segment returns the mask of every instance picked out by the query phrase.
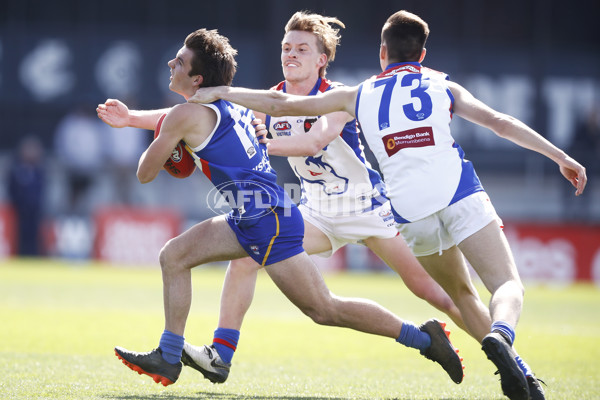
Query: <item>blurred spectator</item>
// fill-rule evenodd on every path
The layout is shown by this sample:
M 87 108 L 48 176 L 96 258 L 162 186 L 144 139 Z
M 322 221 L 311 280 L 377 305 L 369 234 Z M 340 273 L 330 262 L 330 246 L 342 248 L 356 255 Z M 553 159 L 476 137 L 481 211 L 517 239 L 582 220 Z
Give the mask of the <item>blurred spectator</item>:
M 103 125 L 96 116 L 94 106 L 83 104 L 71 113 L 64 116 L 57 126 L 54 137 L 55 153 L 61 166 L 65 169 L 69 188 L 68 211 L 76 214 L 89 213 L 89 207 L 91 199 L 87 198 L 97 175 L 103 170 L 103 146 L 102 141 Z
M 586 168 L 588 179 L 587 188 L 583 195 L 577 200 L 570 198 L 574 191 L 570 185 L 565 191 L 564 195 L 565 199 L 564 204 L 564 216 L 568 219 L 574 219 L 584 221 L 591 221 L 594 219 L 591 208 L 593 204 L 591 199 L 594 195 L 593 187 L 595 186 L 595 181 L 600 174 L 600 102 L 592 107 L 588 113 L 584 115 L 576 125 L 573 139 L 567 151 L 569 155 L 577 160 Z
M 42 158 L 43 150 L 41 143 L 37 137 L 29 136 L 21 141 L 18 151 L 9 167 L 8 186 L 8 195 L 17 218 L 18 240 L 18 255 L 35 256 L 41 255 L 41 237 L 40 232 L 43 216 L 43 207 L 45 183 L 44 163 Z
M 148 146 L 152 137 L 152 132 L 142 129 L 131 127 L 126 127 L 119 129 L 115 129 L 105 124 L 102 124 L 103 131 L 102 134 L 104 158 L 110 176 L 111 184 L 110 186 L 114 192 L 111 197 L 111 200 L 118 204 L 130 205 L 136 202 L 134 192 L 138 185 L 136 174 L 138 162 L 141 155 Z M 128 104 L 135 104 L 135 100 L 131 99 Z

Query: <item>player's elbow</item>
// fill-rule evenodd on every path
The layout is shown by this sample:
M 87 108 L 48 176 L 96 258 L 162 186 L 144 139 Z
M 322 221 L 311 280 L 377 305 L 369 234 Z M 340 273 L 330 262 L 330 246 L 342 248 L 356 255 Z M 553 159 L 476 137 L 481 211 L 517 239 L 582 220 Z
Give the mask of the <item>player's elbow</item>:
M 518 120 L 511 116 L 506 114 L 498 113 L 490 122 L 488 126 L 493 132 L 500 137 L 505 138 L 509 138 L 515 127 L 518 123 Z
M 322 143 L 316 142 L 309 142 L 306 147 L 304 156 L 314 156 L 321 151 L 321 149 L 325 146 L 320 144 Z

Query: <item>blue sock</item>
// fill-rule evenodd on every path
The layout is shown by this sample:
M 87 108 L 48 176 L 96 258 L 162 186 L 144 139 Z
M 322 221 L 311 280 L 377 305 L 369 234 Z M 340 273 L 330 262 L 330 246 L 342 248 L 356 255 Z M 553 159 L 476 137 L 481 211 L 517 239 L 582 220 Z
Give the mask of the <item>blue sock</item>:
M 431 339 L 428 333 L 422 331 L 416 326 L 411 322 L 407 321 L 403 321 L 402 327 L 400 335 L 396 341 L 408 347 L 417 348 L 415 349 L 423 350 L 427 348 L 431 345 Z
M 219 355 L 224 362 L 230 363 L 236 349 L 240 334 L 238 330 L 223 328 L 217 328 L 214 332 L 213 346 L 215 347 Z
M 165 329 L 162 335 L 159 343 L 159 347 L 162 352 L 162 357 L 168 362 L 172 364 L 176 364 L 180 361 L 184 345 L 184 337 L 175 334 Z
M 501 321 L 497 321 L 492 324 L 491 329 L 492 332 L 496 331 L 502 334 L 507 338 L 509 339 L 511 346 L 514 342 L 515 338 L 515 333 L 513 327 L 508 324 L 508 323 Z

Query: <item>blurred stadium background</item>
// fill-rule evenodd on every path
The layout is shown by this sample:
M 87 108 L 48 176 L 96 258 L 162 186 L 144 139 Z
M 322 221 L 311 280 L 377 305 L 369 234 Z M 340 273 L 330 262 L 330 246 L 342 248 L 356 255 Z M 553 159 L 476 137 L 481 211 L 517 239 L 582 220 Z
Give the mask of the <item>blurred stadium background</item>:
M 586 193 L 578 199 L 553 163 L 538 154 L 523 150 L 457 118 L 453 123 L 454 136 L 474 163 L 504 223 L 524 279 L 546 282 L 600 281 L 600 131 L 600 4 L 594 0 L 565 3 L 556 0 L 450 1 L 383 0 L 376 2 L 337 0 L 232 0 L 227 2 L 140 0 L 91 2 L 72 0 L 43 1 L 23 0 L 1 0 L 0 5 L 0 233 L 0 259 L 20 255 L 86 260 L 100 259 L 121 264 L 154 265 L 159 247 L 169 238 L 195 222 L 212 216 L 206 199 L 210 184 L 198 172 L 182 182 L 162 173 L 152 184 L 140 185 L 135 178 L 137 159 L 151 138 L 151 133 L 110 129 L 95 117 L 95 106 L 108 98 L 120 98 L 133 108 L 161 108 L 182 101 L 168 91 L 168 63 L 188 33 L 202 27 L 220 30 L 239 51 L 239 68 L 234 85 L 265 89 L 280 81 L 280 42 L 286 21 L 296 11 L 304 9 L 340 18 L 346 25 L 335 62 L 329 67 L 328 78 L 353 85 L 380 71 L 377 59 L 380 28 L 390 14 L 400 9 L 411 10 L 428 21 L 431 31 L 425 65 L 445 72 L 491 106 L 518 117 L 587 166 L 589 181 Z M 324 269 L 382 270 L 386 268 L 361 246 L 350 246 L 329 260 L 317 259 Z M 272 158 L 282 184 L 296 181 L 284 158 Z M 34 233 L 39 222 L 41 235 L 38 242 Z

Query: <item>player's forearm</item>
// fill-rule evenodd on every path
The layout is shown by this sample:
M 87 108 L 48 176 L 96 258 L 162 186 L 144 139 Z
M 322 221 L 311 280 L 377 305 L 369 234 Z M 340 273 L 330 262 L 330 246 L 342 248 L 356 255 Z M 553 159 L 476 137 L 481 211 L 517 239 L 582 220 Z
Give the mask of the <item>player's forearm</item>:
M 154 130 L 159 118 L 170 110 L 170 108 L 164 108 L 166 109 L 152 110 L 129 110 L 129 115 L 128 126 L 143 129 Z
M 298 157 L 305 156 L 313 156 L 319 152 L 321 148 L 317 142 L 308 137 L 311 135 L 304 134 L 302 135 L 298 135 L 287 137 L 283 137 L 275 139 L 269 141 L 268 149 L 269 155 Z
M 273 116 L 290 116 L 319 115 L 323 114 L 319 108 L 311 104 L 311 99 L 304 96 L 295 96 L 272 90 L 257 90 L 235 87 L 219 87 L 217 94 L 218 98 L 238 104 L 250 109 Z
M 539 153 L 547 157 L 553 161 L 560 164 L 560 161 L 567 157 L 566 153 L 550 142 L 520 120 L 503 114 L 494 131 L 501 137 L 511 141 L 522 147 Z

